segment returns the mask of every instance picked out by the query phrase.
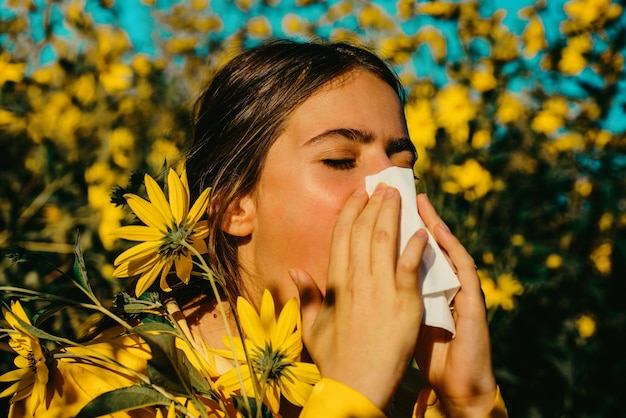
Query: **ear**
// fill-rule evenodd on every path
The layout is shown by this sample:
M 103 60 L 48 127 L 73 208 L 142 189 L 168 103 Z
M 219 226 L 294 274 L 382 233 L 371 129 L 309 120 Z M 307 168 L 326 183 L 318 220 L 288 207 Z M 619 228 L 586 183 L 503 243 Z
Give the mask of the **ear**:
M 224 219 L 224 223 L 222 227 L 223 231 L 233 236 L 242 237 L 248 236 L 253 232 L 256 218 L 256 208 L 254 200 L 251 195 L 248 195 L 231 204 Z

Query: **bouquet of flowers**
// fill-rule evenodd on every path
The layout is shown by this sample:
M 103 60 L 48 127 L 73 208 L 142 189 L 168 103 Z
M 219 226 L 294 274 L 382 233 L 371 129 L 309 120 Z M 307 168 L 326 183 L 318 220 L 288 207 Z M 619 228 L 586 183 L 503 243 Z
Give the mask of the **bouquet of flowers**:
M 75 245 L 73 270 L 67 276 L 86 297 L 81 301 L 14 286 L 1 286 L 0 290 L 12 301 L 1 308 L 6 325 L 1 331 L 9 340 L 7 348 L 15 352 L 15 369 L 0 376 L 1 397 L 10 397 L 10 416 L 66 416 L 91 417 L 112 414 L 116 416 L 264 417 L 280 415 L 281 396 L 294 405 L 303 405 L 320 377 L 316 365 L 299 361 L 303 346 L 298 302 L 294 298 L 284 305 L 277 318 L 273 299 L 269 291 L 264 291 L 259 312 L 243 297 L 232 300 L 225 291 L 225 279 L 209 266 L 207 252 L 208 222 L 205 218 L 211 189 L 207 189 L 192 203 L 184 167 L 178 171 L 170 169 L 163 187 L 148 174 L 143 178 L 147 199 L 133 193 L 123 193 L 123 200 L 132 210 L 140 223 L 121 227 L 116 232 L 117 237 L 138 242 L 117 257 L 113 277 L 137 278 L 134 293 L 124 292 L 117 296 L 113 307 L 107 308 L 91 290 L 81 246 Z M 161 291 L 172 291 L 167 281 L 174 276 L 185 284 L 195 275 L 209 282 L 226 331 L 223 349 L 213 348 L 190 328 L 176 302 L 150 290 L 158 276 Z M 67 307 L 97 312 L 115 325 L 106 327 L 85 341 L 75 341 L 46 331 L 38 326 Z M 37 302 L 42 306 L 32 318 L 28 316 L 21 302 Z M 234 319 L 235 326 L 231 329 L 229 318 Z

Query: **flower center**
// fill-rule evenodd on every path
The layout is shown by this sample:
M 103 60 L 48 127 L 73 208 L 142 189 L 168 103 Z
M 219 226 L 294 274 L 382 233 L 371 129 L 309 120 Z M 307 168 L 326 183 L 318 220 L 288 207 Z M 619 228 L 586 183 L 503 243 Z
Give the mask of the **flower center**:
M 169 260 L 181 257 L 181 255 L 185 257 L 187 256 L 188 248 L 184 245 L 187 243 L 191 244 L 191 242 L 187 240 L 192 231 L 186 228 L 186 223 L 184 222 L 180 225 L 176 225 L 172 228 L 168 227 L 168 231 L 163 238 L 161 244 L 157 250 L 158 254 Z
M 291 361 L 284 361 L 287 357 L 282 351 L 273 349 L 271 343 L 265 345 L 265 349 L 260 349 L 259 347 L 255 347 L 252 354 L 252 362 L 254 370 L 259 374 L 267 376 L 268 381 L 277 380 L 284 376 L 285 368 L 292 364 Z

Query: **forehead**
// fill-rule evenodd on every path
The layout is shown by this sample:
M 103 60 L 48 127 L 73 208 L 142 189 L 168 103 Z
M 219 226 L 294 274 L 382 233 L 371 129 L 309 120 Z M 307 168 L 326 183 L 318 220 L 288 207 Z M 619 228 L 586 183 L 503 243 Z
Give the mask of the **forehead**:
M 403 109 L 398 94 L 392 86 L 373 73 L 365 70 L 355 70 L 340 76 L 328 82 L 298 106 L 294 110 L 287 119 L 285 125 L 285 131 L 303 129 L 307 130 L 312 135 L 317 130 L 348 127 L 359 128 L 372 127 L 377 124 L 381 130 L 387 129 L 396 131 L 405 129 Z

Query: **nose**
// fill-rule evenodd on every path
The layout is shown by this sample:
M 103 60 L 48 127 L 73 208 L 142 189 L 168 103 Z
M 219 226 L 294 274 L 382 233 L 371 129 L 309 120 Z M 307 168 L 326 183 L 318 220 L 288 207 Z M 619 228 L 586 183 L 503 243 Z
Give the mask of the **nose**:
M 367 176 L 376 174 L 383 170 L 392 166 L 394 166 L 394 164 L 386 153 L 382 152 L 378 152 L 372 156 L 367 166 L 366 175 Z

